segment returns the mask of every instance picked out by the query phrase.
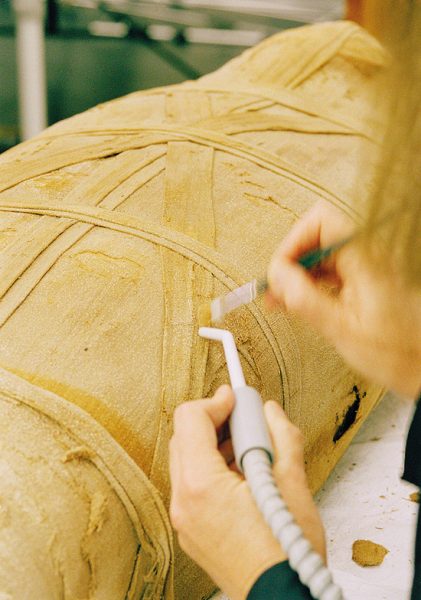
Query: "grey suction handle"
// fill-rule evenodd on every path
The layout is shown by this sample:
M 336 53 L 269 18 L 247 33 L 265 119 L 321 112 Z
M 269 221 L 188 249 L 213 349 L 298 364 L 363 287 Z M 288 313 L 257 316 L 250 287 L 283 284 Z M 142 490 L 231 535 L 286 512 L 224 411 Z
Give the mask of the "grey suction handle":
M 235 398 L 235 405 L 230 420 L 230 427 L 236 463 L 239 469 L 243 470 L 242 464 L 245 456 L 250 450 L 262 450 L 266 452 L 271 463 L 273 459 L 273 450 L 263 410 L 263 404 L 260 395 L 256 389 L 246 385 L 239 356 L 233 336 L 228 330 L 213 328 L 201 327 L 198 334 L 202 337 L 222 342 Z
M 255 388 L 248 386 L 234 388 L 235 404 L 230 420 L 230 427 L 235 458 L 238 468 L 243 472 L 243 460 L 246 454 L 251 450 L 265 450 L 271 463 L 273 460 L 273 450 L 268 429 L 263 410 L 263 405 L 260 394 Z

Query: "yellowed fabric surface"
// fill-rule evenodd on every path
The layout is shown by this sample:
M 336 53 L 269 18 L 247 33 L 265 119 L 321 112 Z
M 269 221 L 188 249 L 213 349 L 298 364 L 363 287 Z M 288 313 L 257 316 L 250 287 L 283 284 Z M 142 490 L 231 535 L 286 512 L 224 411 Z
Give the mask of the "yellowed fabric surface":
M 382 76 L 383 54 L 378 44 L 354 24 L 344 22 L 318 25 L 280 33 L 245 53 L 214 73 L 194 82 L 132 94 L 52 126 L 40 136 L 9 151 L 0 158 L 0 365 L 8 372 L 63 399 L 63 406 L 75 405 L 106 430 L 126 453 L 124 463 L 138 469 L 140 486 L 148 484 L 151 495 L 169 506 L 168 445 L 175 405 L 213 392 L 228 376 L 221 348 L 197 337 L 197 311 L 201 303 L 263 273 L 273 250 L 298 217 L 321 197 L 356 217 L 351 201 L 355 193 L 366 195 L 372 173 L 370 165 L 356 177 L 361 152 L 375 157 L 378 146 L 377 124 L 367 117 L 378 77 Z M 264 399 L 278 399 L 306 436 L 306 460 L 312 488 L 320 487 L 381 392 L 363 381 L 308 327 L 279 313 L 268 313 L 260 300 L 228 317 L 227 324 L 236 337 L 247 382 L 260 390 Z M 213 584 L 174 546 L 174 589 L 168 563 L 164 597 L 194 600 L 209 596 Z M 341 435 L 341 426 L 349 409 L 357 414 L 355 423 Z M 147 593 L 141 568 L 133 575 L 142 594 Z M 167 532 L 167 517 L 161 512 L 150 515 Z M 106 593 L 98 582 L 95 598 L 125 597 Z M 119 478 L 119 462 L 109 468 Z
M 162 596 L 173 598 L 171 557 L 173 552 L 172 532 L 162 501 L 145 476 L 111 437 L 88 414 L 60 398 L 0 368 L 0 592 L 5 599 L 25 600 L 32 598 L 47 600 L 54 598 L 103 600 L 147 598 L 153 600 Z

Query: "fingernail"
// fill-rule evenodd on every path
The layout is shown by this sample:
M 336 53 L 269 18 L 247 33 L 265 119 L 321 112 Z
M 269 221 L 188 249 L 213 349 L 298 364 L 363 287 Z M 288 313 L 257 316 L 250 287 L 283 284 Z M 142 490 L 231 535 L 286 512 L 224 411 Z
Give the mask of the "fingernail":
M 278 402 L 271 400 L 270 400 L 265 403 L 265 409 L 267 412 L 267 416 L 285 415 L 284 411 Z
M 266 306 L 270 309 L 281 310 L 286 311 L 286 306 L 284 300 L 284 293 L 283 284 L 281 278 L 272 272 L 268 272 L 268 282 L 269 288 L 266 294 Z
M 231 387 L 227 384 L 223 384 L 216 390 L 215 395 L 215 399 L 225 399 L 231 395 Z
M 277 298 L 283 295 L 283 285 L 282 266 L 276 260 L 272 260 L 269 266 L 267 275 L 269 290 L 273 297 Z

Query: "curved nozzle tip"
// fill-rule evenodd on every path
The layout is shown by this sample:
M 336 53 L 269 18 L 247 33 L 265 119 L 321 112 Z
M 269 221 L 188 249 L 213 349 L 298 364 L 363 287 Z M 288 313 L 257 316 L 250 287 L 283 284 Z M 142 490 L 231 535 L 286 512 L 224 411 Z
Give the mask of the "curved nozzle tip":
M 209 327 L 199 327 L 199 335 L 204 338 L 223 342 L 228 341 L 235 344 L 233 336 L 231 332 L 227 330 L 217 328 Z
M 209 327 L 199 327 L 199 334 L 201 337 L 222 342 L 232 385 L 235 388 L 245 386 L 245 381 L 234 338 L 231 332 L 227 330 Z

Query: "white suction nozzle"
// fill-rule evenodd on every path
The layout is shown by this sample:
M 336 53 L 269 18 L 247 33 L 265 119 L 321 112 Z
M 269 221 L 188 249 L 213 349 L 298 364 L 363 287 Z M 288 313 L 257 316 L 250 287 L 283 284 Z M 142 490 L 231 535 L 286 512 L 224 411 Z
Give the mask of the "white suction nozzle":
M 232 387 L 235 389 L 246 386 L 244 375 L 242 369 L 233 335 L 230 331 L 216 328 L 206 327 L 201 327 L 199 330 L 199 335 L 204 338 L 222 342 L 226 359 Z
M 235 405 L 230 420 L 230 428 L 235 458 L 238 467 L 242 471 L 243 459 L 249 451 L 259 449 L 265 451 L 269 459 L 272 460 L 273 450 L 263 410 L 263 404 L 259 392 L 246 384 L 235 342 L 232 334 L 227 330 L 214 328 L 200 327 L 199 336 L 222 342 L 235 398 Z

